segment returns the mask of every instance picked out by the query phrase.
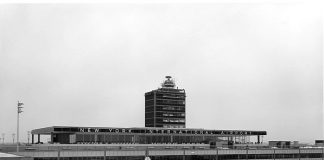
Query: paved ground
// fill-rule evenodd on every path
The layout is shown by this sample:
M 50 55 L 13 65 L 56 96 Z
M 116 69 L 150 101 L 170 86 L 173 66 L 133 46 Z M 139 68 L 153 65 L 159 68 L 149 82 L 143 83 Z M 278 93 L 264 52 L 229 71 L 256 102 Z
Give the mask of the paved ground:
M 7 157 L 20 157 L 22 156 L 18 156 L 13 154 L 4 153 L 0 152 L 0 158 Z

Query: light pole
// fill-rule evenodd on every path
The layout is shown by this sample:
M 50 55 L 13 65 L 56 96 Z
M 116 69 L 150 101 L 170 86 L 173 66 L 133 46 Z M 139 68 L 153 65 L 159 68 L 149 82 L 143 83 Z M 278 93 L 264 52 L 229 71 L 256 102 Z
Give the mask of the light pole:
M 4 143 L 5 133 L 2 133 L 2 139 L 4 145 Z
M 28 145 L 29 143 L 30 137 L 30 133 L 32 132 L 28 131 L 27 133 L 28 139 Z
M 14 132 L 12 135 L 13 140 L 13 144 L 14 144 L 15 134 Z
M 18 101 L 17 108 L 17 152 L 19 152 L 19 114 L 22 113 L 22 108 L 24 107 L 20 107 L 23 105 L 24 105 L 24 104 Z

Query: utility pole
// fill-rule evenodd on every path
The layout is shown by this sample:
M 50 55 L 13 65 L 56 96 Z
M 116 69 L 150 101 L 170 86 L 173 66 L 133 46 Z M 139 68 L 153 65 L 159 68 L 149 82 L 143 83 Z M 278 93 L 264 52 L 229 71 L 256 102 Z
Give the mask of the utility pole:
M 15 136 L 17 134 L 13 133 L 12 136 L 13 140 L 13 144 L 14 144 Z
M 22 108 L 24 107 L 20 107 L 23 105 L 24 105 L 24 104 L 18 101 L 17 108 L 17 152 L 19 152 L 19 114 L 22 113 Z
M 2 140 L 3 142 L 2 143 L 4 144 L 5 133 L 2 133 Z
M 28 131 L 27 130 L 28 142 L 29 145 L 30 136 L 30 133 L 32 132 Z

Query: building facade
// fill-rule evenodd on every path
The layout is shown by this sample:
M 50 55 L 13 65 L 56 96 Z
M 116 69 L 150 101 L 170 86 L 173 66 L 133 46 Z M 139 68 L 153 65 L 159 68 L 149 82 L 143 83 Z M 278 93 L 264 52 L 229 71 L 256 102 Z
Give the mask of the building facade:
M 186 128 L 186 94 L 184 89 L 179 89 L 176 86 L 174 81 L 171 76 L 166 76 L 167 79 L 162 83 L 162 87 L 152 91 L 145 93 L 145 127 L 153 127 L 174 128 Z
M 240 137 L 246 139 L 254 136 L 259 137 L 267 134 L 267 131 L 233 130 L 208 130 L 204 129 L 172 128 L 122 128 L 100 127 L 86 127 L 64 126 L 52 126 L 54 127 L 49 127 L 32 130 L 32 143 L 34 143 L 34 135 L 38 135 L 37 140 L 38 144 L 40 140 L 40 135 L 50 135 L 51 139 L 50 143 L 69 144 L 95 143 L 102 144 L 121 144 L 125 143 L 134 144 L 166 144 L 170 143 L 174 144 L 195 143 L 208 143 L 212 141 L 217 142 L 225 141 L 226 142 L 232 142 L 236 137 Z

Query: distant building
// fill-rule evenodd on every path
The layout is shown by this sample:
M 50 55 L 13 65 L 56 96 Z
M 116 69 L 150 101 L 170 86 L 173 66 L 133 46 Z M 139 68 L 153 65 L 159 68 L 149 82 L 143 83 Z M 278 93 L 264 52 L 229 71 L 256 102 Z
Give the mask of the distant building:
M 269 141 L 269 147 L 284 148 L 290 148 L 291 146 L 291 141 Z
M 179 89 L 176 86 L 174 81 L 171 76 L 166 76 L 167 79 L 162 83 L 162 87 L 152 91 L 145 93 L 145 127 L 152 127 L 175 128 L 186 128 L 186 102 L 185 104 L 186 98 L 186 94 L 184 89 Z
M 315 140 L 315 145 L 317 146 L 324 147 L 324 140 Z

